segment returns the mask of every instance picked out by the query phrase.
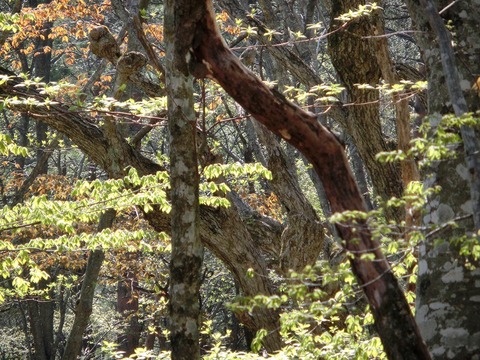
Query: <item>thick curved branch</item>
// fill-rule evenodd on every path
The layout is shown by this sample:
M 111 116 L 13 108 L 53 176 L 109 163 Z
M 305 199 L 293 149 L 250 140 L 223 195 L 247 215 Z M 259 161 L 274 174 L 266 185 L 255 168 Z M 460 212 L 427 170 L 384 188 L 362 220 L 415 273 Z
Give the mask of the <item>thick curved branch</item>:
M 122 138 L 118 137 L 114 139 L 108 137 L 102 128 L 98 126 L 97 121 L 85 112 L 73 112 L 66 105 L 60 104 L 42 105 L 47 99 L 32 87 L 27 88 L 23 84 L 23 79 L 14 76 L 0 69 L 0 74 L 10 76 L 9 80 L 0 85 L 0 100 L 6 100 L 7 107 L 14 111 L 22 112 L 62 133 L 72 140 L 81 150 L 87 154 L 108 173 L 110 177 L 116 178 L 126 175 L 126 167 L 133 166 L 142 174 L 147 174 L 162 170 L 159 166 L 134 149 Z M 34 99 L 41 104 L 28 105 L 26 99 Z M 11 97 L 18 97 L 21 101 L 10 102 Z
M 278 239 L 282 230 L 281 224 L 267 221 L 264 217 L 254 216 L 253 212 L 245 215 L 245 224 L 240 218 L 235 207 L 217 209 L 206 206 L 200 206 L 200 233 L 202 242 L 220 259 L 224 262 L 241 286 L 243 292 L 248 295 L 260 293 L 267 295 L 273 294 L 268 269 L 261 253 L 273 253 L 272 247 L 280 247 Z M 113 145 L 95 120 L 86 113 L 74 113 L 65 106 L 60 104 L 48 107 L 41 105 L 28 106 L 19 102 L 14 103 L 10 102 L 9 109 L 13 111 L 26 112 L 37 121 L 42 121 L 72 140 L 80 149 L 99 165 L 113 178 L 124 176 L 129 167 L 135 168 L 141 176 L 162 170 L 158 164 L 143 156 L 124 140 L 118 138 Z M 21 99 L 33 98 L 43 103 L 46 99 L 33 88 L 17 87 L 24 81 L 7 70 L 0 69 L 0 74 L 11 78 L 0 86 L 0 101 L 17 96 Z M 254 331 L 264 327 L 273 331 L 277 326 L 278 318 L 271 309 L 258 309 L 252 316 L 250 324 L 255 326 Z M 170 231 L 170 216 L 156 209 L 144 215 L 156 231 Z M 269 349 L 278 349 L 281 343 L 278 333 L 274 332 L 266 341 Z M 250 278 L 246 275 L 248 269 L 253 269 L 256 275 Z M 272 240 L 270 244 L 266 239 Z
M 296 147 L 310 160 L 324 185 L 327 196 L 334 212 L 341 212 L 349 210 L 366 211 L 365 205 L 355 182 L 342 146 L 331 132 L 320 124 L 315 115 L 304 111 L 264 84 L 237 59 L 227 47 L 217 28 L 211 0 L 198 0 L 189 2 L 189 7 L 196 6 L 196 10 L 202 12 L 203 16 L 197 24 L 192 46 L 195 63 L 191 67 L 198 75 L 214 79 L 241 105 L 270 130 Z M 352 253 L 351 263 L 360 285 L 363 289 L 371 307 L 376 323 L 377 329 L 389 357 L 393 359 L 403 359 L 407 358 L 430 359 L 429 354 L 417 328 L 408 304 L 380 248 L 380 244 L 372 236 L 366 225 L 360 221 L 354 227 L 350 224 L 337 225 L 340 234 L 345 241 L 345 246 Z M 374 261 L 363 258 L 364 253 L 374 255 Z M 183 32 L 180 26 L 177 36 L 181 36 Z

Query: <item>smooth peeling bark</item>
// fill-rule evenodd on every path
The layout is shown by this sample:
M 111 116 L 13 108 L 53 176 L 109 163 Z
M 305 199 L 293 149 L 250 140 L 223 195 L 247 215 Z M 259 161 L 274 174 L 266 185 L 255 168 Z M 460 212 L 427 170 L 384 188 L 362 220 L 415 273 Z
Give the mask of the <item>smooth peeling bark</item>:
M 213 78 L 241 105 L 270 130 L 299 149 L 311 162 L 323 183 L 333 212 L 341 212 L 349 210 L 366 211 L 365 206 L 348 164 L 343 147 L 332 133 L 319 123 L 315 115 L 304 111 L 286 100 L 281 94 L 269 88 L 252 73 L 242 65 L 226 46 L 216 26 L 214 13 L 211 1 L 188 2 L 190 7 L 196 6 L 196 13 L 201 12 L 202 16 L 196 26 L 192 49 L 195 61 L 190 64 L 196 76 Z M 429 359 L 430 355 L 424 344 L 403 293 L 391 271 L 388 263 L 380 250 L 380 244 L 374 240 L 365 224 L 361 223 L 354 228 L 348 224 L 337 225 L 340 234 L 345 241 L 345 245 L 352 255 L 352 268 L 367 297 L 376 321 L 376 326 L 387 354 L 392 359 Z M 373 254 L 376 260 L 370 261 L 362 259 L 361 254 Z M 191 29 L 191 19 L 180 19 L 179 25 L 185 20 Z

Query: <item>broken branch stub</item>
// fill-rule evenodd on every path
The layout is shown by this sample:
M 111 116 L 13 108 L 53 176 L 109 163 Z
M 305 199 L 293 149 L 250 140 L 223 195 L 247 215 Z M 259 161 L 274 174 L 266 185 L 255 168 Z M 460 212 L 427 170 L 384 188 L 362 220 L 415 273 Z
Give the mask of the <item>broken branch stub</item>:
M 112 34 L 106 26 L 99 26 L 92 29 L 89 34 L 90 48 L 93 54 L 97 55 L 98 57 L 106 59 L 115 65 L 121 54 L 120 47 L 115 39 Z

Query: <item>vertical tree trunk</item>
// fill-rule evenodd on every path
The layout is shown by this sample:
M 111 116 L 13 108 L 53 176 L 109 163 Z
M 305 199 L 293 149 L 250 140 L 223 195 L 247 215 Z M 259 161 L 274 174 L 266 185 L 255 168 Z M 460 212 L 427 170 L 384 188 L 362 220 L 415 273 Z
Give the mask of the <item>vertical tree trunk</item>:
M 378 37 L 374 41 L 376 59 L 381 71 L 382 77 L 387 84 L 391 86 L 400 82 L 400 78 L 395 71 L 393 63 L 390 56 L 387 38 L 384 29 L 385 27 L 383 15 L 376 13 L 372 20 L 373 24 L 373 34 Z M 399 92 L 392 92 L 392 102 L 395 108 L 396 116 L 396 125 L 398 149 L 405 153 L 409 152 L 410 146 L 411 135 L 409 101 L 409 97 Z M 412 181 L 419 181 L 419 173 L 415 161 L 412 159 L 407 159 L 401 162 L 402 179 L 405 186 Z
M 417 283 L 416 319 L 434 359 L 474 359 L 480 352 L 480 323 L 475 315 L 478 311 L 478 300 L 480 277 L 480 271 L 466 266 L 466 258 L 459 253 L 459 247 L 454 240 L 466 235 L 473 235 L 474 227 L 472 206 L 479 205 L 472 202 L 470 191 L 470 175 L 463 156 L 463 146 L 458 146 L 455 150 L 457 158 L 434 162 L 426 171 L 424 182 L 425 187 L 441 186 L 441 191 L 433 196 L 427 205 L 423 219 L 424 224 L 428 229 L 437 228 L 454 219 L 457 229 L 446 227 L 441 231 L 432 232 L 419 247 L 419 267 Z M 458 84 L 460 85 L 470 110 L 475 111 L 480 108 L 480 99 L 472 87 L 480 73 L 480 64 L 478 60 L 478 45 L 480 41 L 478 30 L 478 20 L 480 16 L 480 8 L 473 2 L 467 1 L 453 3 L 443 0 L 437 2 L 436 12 L 452 4 L 440 15 L 453 31 L 449 34 L 450 42 L 455 44 L 455 54 L 458 58 L 456 69 L 459 76 Z M 443 68 L 439 42 L 429 22 L 425 4 L 418 0 L 406 0 L 408 10 L 416 27 L 418 44 L 421 49 L 427 71 L 428 87 L 428 115 L 426 119 L 434 128 L 443 114 L 454 112 L 448 91 L 447 78 Z
M 456 63 L 455 56 L 448 31 L 436 9 L 432 0 L 419 0 L 424 8 L 430 24 L 438 40 L 443 71 L 446 80 L 446 84 L 453 109 L 456 116 L 460 117 L 469 111 L 462 89 Z M 459 128 L 462 136 L 467 171 L 470 175 L 470 191 L 472 203 L 472 210 L 475 233 L 479 236 L 480 224 L 480 144 L 473 127 L 464 125 Z
M 377 14 L 372 18 L 374 33 L 378 38 L 374 39 L 376 59 L 381 71 L 384 82 L 391 86 L 400 82 L 400 78 L 395 70 L 394 65 L 390 57 L 388 43 L 384 29 L 385 27 L 383 14 Z M 409 97 L 401 92 L 392 92 L 392 102 L 395 108 L 396 120 L 397 149 L 401 151 L 407 155 L 411 147 L 411 134 L 409 102 Z M 420 177 L 416 163 L 412 156 L 400 162 L 401 177 L 405 188 L 411 181 L 419 181 Z M 405 210 L 405 226 L 407 230 L 407 239 L 408 237 L 408 231 L 415 226 L 419 226 L 421 222 L 421 217 L 418 210 L 413 210 L 411 204 L 407 203 Z
M 366 1 L 362 0 L 333 0 L 332 4 L 330 29 L 332 33 L 328 38 L 330 56 L 334 66 L 346 88 L 350 98 L 353 103 L 352 116 L 346 124 L 346 130 L 353 139 L 360 155 L 370 175 L 375 192 L 385 201 L 394 196 L 400 198 L 404 192 L 399 169 L 395 163 L 381 163 L 375 158 L 378 153 L 389 150 L 382 131 L 379 109 L 379 92 L 376 88 L 364 89 L 358 85 L 366 84 L 375 87 L 380 83 L 381 71 L 377 62 L 374 44 L 368 37 L 374 34 L 373 20 L 379 14 L 373 14 L 350 21 L 344 29 L 343 24 L 336 18 L 349 11 L 355 11 L 360 5 L 365 5 Z M 404 218 L 400 209 L 390 209 L 386 210 L 386 216 L 399 222 Z
M 139 346 L 141 329 L 138 318 L 139 302 L 137 290 L 135 290 L 138 284 L 134 271 L 127 271 L 124 275 L 124 279 L 123 279 L 117 283 L 117 311 L 120 313 L 124 320 L 122 332 L 118 337 L 118 350 L 123 352 L 126 357 L 132 355 Z M 134 258 L 138 253 L 130 253 L 126 255 L 133 255 Z M 131 257 L 128 261 L 134 261 Z
M 51 51 L 43 51 L 47 46 L 52 50 L 53 40 L 48 36 L 51 32 L 52 22 L 47 22 L 43 25 L 42 34 L 44 39 L 36 38 L 35 51 L 33 62 L 33 76 L 41 78 L 43 82 L 48 83 L 50 82 L 51 63 Z M 46 146 L 48 128 L 46 124 L 37 121 L 36 126 L 36 139 L 38 148 L 36 153 L 37 161 L 41 159 L 44 152 L 43 148 Z M 48 162 L 45 162 L 40 170 L 40 174 L 46 174 L 48 171 Z M 44 2 L 49 4 L 51 0 L 48 0 Z
M 40 301 L 34 300 L 28 300 L 28 309 L 30 328 L 32 335 L 34 347 L 34 360 L 50 360 L 55 358 L 55 355 L 53 347 L 54 343 L 54 334 L 53 327 L 54 307 L 55 305 L 53 300 L 44 300 Z
M 200 313 L 199 292 L 201 281 L 201 269 L 203 257 L 203 247 L 200 241 L 198 228 L 199 218 L 198 188 L 199 179 L 196 150 L 196 118 L 193 99 L 193 78 L 189 73 L 187 61 L 194 29 L 188 28 L 188 23 L 183 23 L 185 17 L 190 20 L 198 19 L 198 13 L 191 11 L 196 9 L 187 2 L 168 0 L 165 5 L 165 27 L 167 68 L 166 77 L 170 139 L 171 191 L 172 213 L 172 255 L 170 265 L 170 303 L 172 360 L 200 359 L 199 330 L 199 317 Z
M 34 360 L 34 354 L 32 351 L 29 328 L 28 329 L 27 315 L 24 309 L 21 300 L 17 303 L 21 313 L 21 318 L 22 326 L 25 337 L 25 348 L 28 349 L 28 360 Z
M 18 129 L 18 145 L 23 146 L 21 147 L 26 147 L 29 145 L 28 132 L 30 120 L 29 116 L 26 114 L 21 114 Z M 25 157 L 19 154 L 16 158 L 16 162 L 18 165 L 20 170 L 23 171 L 25 167 Z

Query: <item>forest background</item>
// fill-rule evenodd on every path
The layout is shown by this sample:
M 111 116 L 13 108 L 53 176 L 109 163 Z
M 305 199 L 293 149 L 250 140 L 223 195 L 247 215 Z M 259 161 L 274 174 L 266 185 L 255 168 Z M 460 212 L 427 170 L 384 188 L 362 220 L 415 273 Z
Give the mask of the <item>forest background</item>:
M 0 192 L 2 205 L 0 221 L 0 357 L 4 359 L 153 358 L 193 359 L 198 358 L 404 359 L 474 359 L 480 352 L 480 323 L 475 318 L 480 298 L 479 242 L 480 206 L 478 124 L 480 7 L 473 1 L 396 0 L 373 3 L 355 0 L 201 1 L 112 0 L 108 1 L 14 1 L 0 1 L 0 154 Z

